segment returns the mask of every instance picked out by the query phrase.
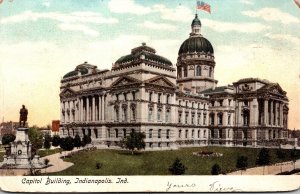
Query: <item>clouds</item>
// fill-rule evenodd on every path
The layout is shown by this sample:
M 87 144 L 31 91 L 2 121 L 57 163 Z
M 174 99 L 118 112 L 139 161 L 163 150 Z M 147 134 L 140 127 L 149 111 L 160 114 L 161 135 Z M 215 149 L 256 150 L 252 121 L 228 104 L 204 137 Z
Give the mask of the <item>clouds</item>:
M 176 29 L 177 28 L 173 25 L 165 23 L 156 23 L 149 21 L 144 21 L 144 23 L 139 24 L 139 26 L 150 29 L 156 30 L 171 31 L 175 31 Z
M 255 3 L 253 1 L 249 0 L 240 0 L 241 3 L 249 5 L 253 5 Z
M 159 13 L 162 19 L 171 21 L 180 22 L 191 22 L 191 18 L 193 18 L 193 15 L 192 10 L 184 6 L 178 6 L 172 9 L 173 8 L 168 8 L 164 5 L 160 4 L 157 4 L 153 6 L 153 12 L 155 12 Z
M 273 34 L 269 33 L 264 35 L 266 36 L 264 37 L 267 37 L 274 40 L 283 41 L 287 41 L 294 44 L 298 46 L 300 45 L 300 38 L 298 37 L 293 36 L 289 34 Z
M 261 24 L 262 23 L 240 23 L 224 22 L 207 19 L 202 19 L 204 25 L 209 28 L 215 31 L 220 32 L 231 32 L 233 31 L 243 33 L 255 33 L 264 31 L 271 28 L 269 26 Z
M 111 24 L 118 23 L 118 20 L 114 18 L 106 18 L 102 16 L 102 14 L 90 11 L 82 12 L 61 13 L 59 12 L 38 12 L 26 11 L 19 14 L 13 16 L 5 17 L 0 20 L 0 24 L 11 24 L 25 22 L 29 21 L 30 22 L 37 22 L 38 20 L 45 19 L 53 20 L 57 22 L 62 22 L 56 26 L 63 31 L 75 31 L 82 32 L 83 34 L 95 37 L 99 35 L 99 32 L 98 32 L 87 25 L 88 24 Z
M 109 8 L 111 12 L 116 13 L 128 13 L 136 15 L 142 15 L 147 14 L 151 12 L 151 9 L 147 7 L 142 6 L 135 3 L 134 0 L 111 0 L 108 4 L 108 8 Z
M 242 14 L 250 17 L 257 18 L 261 18 L 266 21 L 271 22 L 269 21 L 274 21 L 279 22 L 285 24 L 299 23 L 300 21 L 298 18 L 288 13 L 286 13 L 276 8 L 270 8 L 266 7 L 259 10 L 253 11 L 252 10 L 248 11 L 243 11 Z

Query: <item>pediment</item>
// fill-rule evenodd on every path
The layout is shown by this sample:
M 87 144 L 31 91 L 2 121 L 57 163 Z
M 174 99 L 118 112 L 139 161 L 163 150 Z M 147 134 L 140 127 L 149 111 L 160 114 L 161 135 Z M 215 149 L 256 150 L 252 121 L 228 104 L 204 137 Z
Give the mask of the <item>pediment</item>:
M 274 85 L 269 88 L 268 87 L 268 92 L 275 94 L 284 95 L 286 95 L 286 92 L 281 88 L 279 84 L 276 84 Z
M 124 76 L 122 77 L 121 77 L 115 81 L 111 84 L 111 87 L 122 87 L 128 85 L 134 84 L 141 83 L 139 80 L 128 76 Z
M 60 97 L 65 98 L 74 97 L 76 95 L 75 91 L 71 90 L 73 89 L 67 88 L 65 89 L 60 93 Z
M 155 77 L 145 81 L 147 83 L 156 85 L 166 87 L 170 87 L 175 88 L 176 86 L 170 81 L 166 78 L 161 76 L 156 76 L 158 77 Z

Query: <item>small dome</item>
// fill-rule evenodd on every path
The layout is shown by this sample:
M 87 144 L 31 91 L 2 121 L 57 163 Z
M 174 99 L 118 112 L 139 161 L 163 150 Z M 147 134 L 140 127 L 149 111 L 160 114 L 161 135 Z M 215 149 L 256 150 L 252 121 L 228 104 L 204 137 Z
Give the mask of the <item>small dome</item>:
M 167 66 L 172 66 L 172 62 L 166 58 L 155 54 L 156 51 L 153 48 L 149 47 L 144 43 L 143 42 L 142 46 L 137 47 L 133 49 L 132 50 L 131 54 L 124 56 L 120 57 L 115 63 L 116 64 L 121 65 L 125 63 L 133 61 L 138 60 L 144 57 L 145 60 L 155 61 L 163 64 Z
M 207 39 L 202 36 L 192 36 L 190 37 L 184 41 L 180 47 L 178 54 L 180 54 L 179 55 L 184 53 L 203 52 L 213 54 L 214 52 L 213 46 L 211 44 Z
M 197 14 L 196 13 L 195 17 L 192 22 L 191 26 L 198 25 L 202 26 L 201 25 L 201 21 L 199 19 Z
M 86 68 L 93 65 L 91 65 L 86 62 L 85 62 L 82 64 L 77 66 L 74 71 L 72 71 L 64 75 L 63 78 L 67 78 L 75 76 L 79 75 L 78 74 L 78 72 L 80 72 L 82 76 L 83 75 L 88 74 L 88 68 Z

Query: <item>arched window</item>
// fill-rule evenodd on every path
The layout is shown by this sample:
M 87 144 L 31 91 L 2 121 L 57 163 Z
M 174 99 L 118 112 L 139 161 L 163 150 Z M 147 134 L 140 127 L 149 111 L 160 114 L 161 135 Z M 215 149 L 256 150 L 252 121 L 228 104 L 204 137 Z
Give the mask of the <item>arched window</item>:
M 244 126 L 248 126 L 249 124 L 250 119 L 250 115 L 249 110 L 245 109 L 245 111 L 244 109 L 242 114 L 243 120 L 243 122 Z
M 168 122 L 169 122 L 170 114 L 170 110 L 168 108 L 166 111 L 166 116 L 165 121 Z
M 181 119 L 182 115 L 180 112 L 178 115 L 178 123 L 181 123 Z
M 152 121 L 152 119 L 153 109 L 151 108 L 149 108 L 148 113 L 148 121 Z
M 166 136 L 167 139 L 169 139 L 170 135 L 170 129 L 167 129 Z
M 153 136 L 153 129 L 149 129 L 149 138 L 152 138 Z
M 212 67 L 210 67 L 209 70 L 209 77 L 212 77 Z
M 193 139 L 194 137 L 194 128 L 192 131 L 191 137 L 192 136 Z
M 214 113 L 212 113 L 208 116 L 210 116 L 210 125 L 214 125 Z
M 136 120 L 136 110 L 135 106 L 132 106 L 131 109 L 131 120 L 134 120 L 132 121 Z
M 115 108 L 115 121 L 119 121 L 119 109 L 117 108 Z
M 159 129 L 158 132 L 158 138 L 161 138 L 161 129 Z
M 197 137 L 200 138 L 200 130 L 198 130 L 198 134 Z
M 178 135 L 179 138 L 181 138 L 181 136 L 182 130 L 180 128 Z
M 188 72 L 187 67 L 184 67 L 184 77 L 187 77 L 188 76 Z
M 206 138 L 206 130 L 204 130 L 203 137 Z
M 149 102 L 153 101 L 152 100 L 152 92 L 150 92 L 149 95 Z
M 188 130 L 185 130 L 185 138 L 188 138 Z
M 161 114 L 162 110 L 160 109 L 158 109 L 157 112 L 157 121 L 161 121 Z
M 223 114 L 222 113 L 218 113 L 218 125 L 222 125 L 223 123 Z
M 199 66 L 197 66 L 196 71 L 196 76 L 201 76 L 201 67 Z
M 166 98 L 166 104 L 169 104 L 169 100 L 170 96 L 169 93 Z

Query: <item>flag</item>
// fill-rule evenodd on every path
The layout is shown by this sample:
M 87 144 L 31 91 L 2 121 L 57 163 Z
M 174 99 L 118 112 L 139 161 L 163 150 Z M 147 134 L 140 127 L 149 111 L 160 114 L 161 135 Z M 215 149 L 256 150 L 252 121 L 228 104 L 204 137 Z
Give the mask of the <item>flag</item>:
M 200 2 L 201 1 L 197 1 L 197 9 L 206 11 L 210 13 L 211 13 L 211 6 L 208 4 L 202 1 Z
M 300 8 L 300 2 L 298 0 L 294 0 L 294 1 L 299 8 Z

